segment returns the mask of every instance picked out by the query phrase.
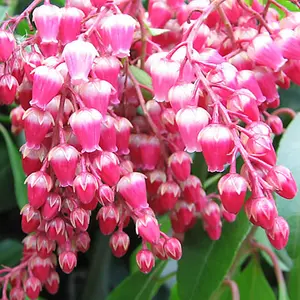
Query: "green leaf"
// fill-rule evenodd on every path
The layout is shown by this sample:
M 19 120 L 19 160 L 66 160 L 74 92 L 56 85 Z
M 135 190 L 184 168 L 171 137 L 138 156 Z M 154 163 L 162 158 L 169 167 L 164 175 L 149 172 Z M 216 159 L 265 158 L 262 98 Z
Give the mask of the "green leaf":
M 278 259 L 281 270 L 287 272 L 291 270 L 293 266 L 293 262 L 289 256 L 286 250 L 287 249 L 278 250 L 273 247 L 269 241 L 264 230 L 262 228 L 258 227 L 255 233 L 255 239 L 260 243 L 272 249 L 272 250 L 276 255 Z M 273 264 L 271 258 L 267 255 L 265 251 L 261 251 L 261 253 L 266 262 L 271 266 L 273 266 Z
M 202 299 L 209 299 L 214 292 L 221 284 L 230 268 L 239 249 L 243 241 L 249 232 L 251 227 L 250 223 L 243 212 L 241 212 L 234 223 L 228 223 L 224 224 L 222 235 L 219 241 L 212 241 L 203 230 L 201 226 L 195 226 L 191 231 L 187 233 L 184 243 L 183 252 L 183 257 L 179 262 L 177 275 L 179 296 L 181 300 L 198 300 L 200 294 Z
M 178 287 L 177 282 L 171 289 L 171 291 L 169 300 L 182 300 L 179 298 L 178 291 Z
M 299 188 L 300 185 L 300 159 L 299 161 L 300 145 L 299 133 L 300 123 L 300 114 L 297 114 L 296 118 L 291 122 L 283 136 L 280 142 L 278 152 L 277 154 L 278 156 L 277 164 L 285 166 L 290 169 L 295 179 Z M 287 200 L 281 197 L 276 194 L 275 197 L 279 214 L 286 219 L 290 226 L 290 234 L 289 241 L 286 248 L 289 254 L 292 258 L 297 257 L 300 253 L 300 194 L 299 192 L 293 200 Z
M 26 187 L 24 183 L 25 177 L 25 175 L 22 168 L 21 158 L 19 153 L 8 132 L 5 127 L 1 124 L 0 125 L 0 131 L 2 134 L 5 141 L 8 153 L 10 163 L 14 179 L 14 188 L 17 201 L 18 205 L 20 209 L 27 203 L 27 192 Z
M 207 178 L 208 172 L 207 166 L 204 158 L 203 154 L 199 152 L 198 152 L 194 155 L 193 159 L 192 170 L 192 174 L 196 176 L 200 179 L 203 184 L 206 178 Z
M 97 232 L 97 236 L 93 237 L 94 245 L 92 249 L 92 254 L 90 264 L 90 268 L 87 277 L 85 287 L 83 293 L 82 299 L 106 299 L 109 292 L 109 290 L 110 266 L 112 253 L 109 247 L 109 238 Z
M 144 274 L 138 271 L 133 274 L 125 279 L 119 286 L 114 289 L 108 297 L 107 300 L 118 300 L 122 299 L 139 300 L 150 300 L 154 297 L 158 290 L 161 284 L 159 277 L 165 266 L 168 261 L 159 261 L 154 268 L 150 274 Z
M 296 84 L 291 84 L 291 87 L 288 89 L 279 89 L 280 100 L 281 104 L 280 106 L 283 107 L 288 107 L 296 111 L 300 111 L 300 101 L 298 100 L 300 97 L 300 86 L 294 85 Z
M 139 83 L 140 83 L 150 88 L 152 88 L 152 80 L 148 73 L 135 66 L 131 65 L 129 68 L 133 75 Z
M 293 11 L 299 11 L 299 8 L 289 0 L 275 0 L 279 3 L 288 9 L 288 10 Z
M 294 266 L 289 275 L 288 282 L 288 289 L 291 300 L 296 300 L 300 299 L 300 255 L 298 258 L 294 260 Z
M 263 299 L 274 300 L 276 299 L 273 291 L 265 277 L 263 272 L 259 264 L 256 260 L 252 260 L 247 266 L 245 270 L 240 274 L 236 280 L 239 288 L 240 295 L 240 299 L 244 300 Z
M 22 256 L 22 252 L 23 248 L 22 244 L 19 241 L 11 239 L 5 239 L 0 242 L 0 265 L 3 265 L 11 267 L 17 264 L 20 260 Z
M 147 30 L 151 36 L 157 36 L 165 33 L 170 31 L 169 29 L 155 28 L 153 28 L 149 27 L 147 23 L 144 23 L 144 25 Z
M 8 6 L 0 5 L 0 21 L 2 21 L 6 18 L 6 14 L 9 12 L 9 8 Z

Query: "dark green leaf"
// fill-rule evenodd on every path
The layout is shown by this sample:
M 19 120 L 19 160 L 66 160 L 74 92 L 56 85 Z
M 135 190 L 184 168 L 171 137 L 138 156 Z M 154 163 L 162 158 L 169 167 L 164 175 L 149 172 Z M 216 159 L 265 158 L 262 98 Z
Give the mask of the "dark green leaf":
M 25 175 L 23 171 L 22 166 L 20 154 L 12 140 L 8 132 L 5 127 L 1 124 L 0 125 L 0 131 L 2 134 L 5 141 L 8 153 L 10 163 L 14 179 L 14 185 L 15 193 L 18 205 L 20 209 L 27 203 L 27 194 L 26 187 L 24 183 L 25 179 Z
M 272 249 L 275 253 L 278 259 L 281 270 L 286 272 L 291 270 L 293 266 L 293 262 L 289 256 L 286 250 L 287 249 L 278 250 L 273 247 L 269 241 L 264 230 L 262 228 L 258 227 L 255 233 L 255 239 L 260 243 Z M 273 265 L 271 258 L 264 251 L 260 251 L 262 255 L 266 261 L 270 266 L 274 266 Z
M 300 86 L 298 86 L 294 84 L 292 84 L 290 88 L 286 90 L 284 89 L 279 89 L 280 98 L 282 107 L 288 107 L 296 111 L 300 111 L 300 100 L 299 102 L 300 94 Z
M 178 293 L 178 288 L 177 283 L 171 288 L 171 292 L 169 300 L 180 300 Z
M 95 299 L 106 299 L 109 292 L 110 264 L 112 255 L 109 246 L 109 238 L 97 232 L 97 236 L 94 237 L 93 240 L 95 239 L 92 250 L 92 254 L 90 262 L 90 267 L 85 286 L 83 293 L 82 299 L 87 299 L 91 300 Z
M 133 274 L 125 279 L 118 287 L 114 289 L 108 297 L 107 300 L 118 300 L 122 299 L 139 300 L 151 300 L 155 295 L 159 288 L 161 284 L 159 277 L 165 266 L 168 261 L 159 261 L 151 273 L 146 275 L 138 271 Z
M 22 256 L 22 252 L 23 248 L 22 244 L 19 241 L 10 239 L 5 239 L 0 242 L 0 265 L 10 266 L 11 267 L 17 264 L 20 260 Z
M 298 256 L 298 258 L 294 260 L 294 266 L 289 275 L 288 284 L 288 289 L 291 300 L 296 300 L 300 299 L 300 256 Z
M 265 277 L 263 272 L 260 266 L 257 261 L 253 260 L 247 265 L 245 270 L 240 274 L 236 281 L 238 285 L 240 294 L 240 299 L 244 300 L 263 299 L 274 300 L 276 299 L 273 291 Z
M 298 114 L 295 119 L 291 122 L 281 140 L 278 151 L 278 157 L 277 164 L 286 166 L 291 170 L 299 188 L 300 184 L 300 158 L 299 160 L 300 146 L 299 132 L 300 124 L 300 114 Z M 300 194 L 299 192 L 293 200 L 287 200 L 283 198 L 276 195 L 276 199 L 279 215 L 283 216 L 288 222 L 290 226 L 290 235 L 288 244 L 286 249 L 291 257 L 297 257 L 300 253 L 300 234 L 299 236 L 300 228 Z
M 202 229 L 202 226 L 197 226 L 186 234 L 183 250 L 183 256 L 178 265 L 179 266 L 177 274 L 179 296 L 181 300 L 198 300 L 200 294 L 202 299 L 209 299 L 213 293 L 220 286 L 230 267 L 243 241 L 250 230 L 251 226 L 244 213 L 241 212 L 234 223 L 225 223 L 220 241 L 212 241 Z
M 195 154 L 193 158 L 192 170 L 192 174 L 196 176 L 200 179 L 203 184 L 207 176 L 208 172 L 207 166 L 203 155 L 203 154 L 199 152 Z

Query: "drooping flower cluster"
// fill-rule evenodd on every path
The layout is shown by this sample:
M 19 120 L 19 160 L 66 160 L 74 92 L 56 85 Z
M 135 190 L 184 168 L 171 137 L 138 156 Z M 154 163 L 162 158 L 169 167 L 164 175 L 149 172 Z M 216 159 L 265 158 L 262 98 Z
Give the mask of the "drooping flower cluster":
M 272 192 L 291 200 L 298 191 L 295 182 L 288 168 L 276 165 L 276 154 L 272 145 L 272 136 L 283 132 L 283 125 L 276 113 L 270 115 L 266 109 L 278 107 L 280 102 L 277 87 L 288 88 L 291 81 L 300 84 L 297 74 L 300 66 L 299 14 L 284 11 L 286 15 L 280 22 L 278 13 L 272 7 L 267 10 L 256 1 L 249 7 L 240 0 L 220 1 L 149 1 L 148 13 L 143 10 L 140 1 L 66 1 L 65 7 L 59 8 L 46 1 L 40 7 L 37 0 L 22 14 L 3 23 L 0 32 L 0 59 L 1 63 L 0 96 L 2 104 L 11 105 L 14 101 L 20 105 L 11 111 L 12 131 L 17 134 L 24 130 L 26 142 L 21 148 L 23 168 L 27 176 L 28 203 L 22 210 L 22 229 L 28 235 L 24 240 L 24 258 L 20 265 L 0 278 L 4 283 L 4 300 L 7 284 L 11 283 L 10 299 L 37 298 L 43 286 L 51 293 L 56 293 L 59 286 L 59 275 L 55 270 L 57 262 L 65 273 L 71 273 L 77 263 L 77 253 L 89 250 L 90 238 L 87 231 L 92 213 L 96 209 L 100 232 L 110 236 L 110 248 L 117 258 L 126 254 L 131 239 L 123 230 L 131 220 L 135 223 L 137 234 L 142 238 L 143 248 L 135 257 L 141 272 L 148 273 L 153 267 L 156 259 L 180 259 L 182 252 L 179 240 L 183 240 L 184 234 L 199 218 L 211 239 L 219 240 L 222 229 L 222 218 L 232 223 L 243 206 L 249 219 L 252 223 L 265 229 L 270 242 L 278 249 L 285 247 L 289 233 L 288 223 L 278 215 Z M 223 172 L 229 164 L 229 172 L 222 176 L 218 184 L 219 194 L 206 195 L 199 178 L 191 174 L 192 155 L 196 152 L 202 152 L 210 172 Z M 32 9 L 36 32 L 23 41 L 17 41 L 12 33 L 17 25 Z M 172 223 L 173 238 L 160 231 L 157 215 L 168 214 Z M 153 88 L 140 83 L 135 71 L 139 67 L 151 76 Z M 239 154 L 245 162 L 239 173 L 236 167 L 236 159 Z M 163 30 L 160 35 L 150 34 L 158 28 Z M 247 191 L 251 192 L 250 198 L 245 202 Z

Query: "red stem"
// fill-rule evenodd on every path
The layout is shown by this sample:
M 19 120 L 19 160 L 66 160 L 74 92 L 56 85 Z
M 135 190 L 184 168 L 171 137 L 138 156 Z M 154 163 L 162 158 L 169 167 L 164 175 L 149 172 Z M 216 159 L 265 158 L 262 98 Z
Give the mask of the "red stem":
M 228 286 L 231 290 L 232 296 L 232 300 L 240 300 L 240 295 L 237 283 L 234 281 L 229 279 L 225 279 L 223 283 Z

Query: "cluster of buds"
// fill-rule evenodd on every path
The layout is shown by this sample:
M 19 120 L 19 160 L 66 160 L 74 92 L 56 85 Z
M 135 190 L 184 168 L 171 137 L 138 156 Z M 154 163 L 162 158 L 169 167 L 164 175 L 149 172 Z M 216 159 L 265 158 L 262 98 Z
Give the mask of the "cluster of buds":
M 24 130 L 26 142 L 21 148 L 23 168 L 27 176 L 28 203 L 22 210 L 22 230 L 28 235 L 24 240 L 24 257 L 20 265 L 7 271 L 0 279 L 4 286 L 2 299 L 7 299 L 6 288 L 11 284 L 10 299 L 36 299 L 43 286 L 49 293 L 56 293 L 59 286 L 59 277 L 55 270 L 57 263 L 65 273 L 70 273 L 77 266 L 77 252 L 86 252 L 91 244 L 88 230 L 91 212 L 96 210 L 100 231 L 105 235 L 111 235 L 109 246 L 116 257 L 124 256 L 129 248 L 130 238 L 124 230 L 131 220 L 135 223 L 137 234 L 142 238 L 142 249 L 136 255 L 137 266 L 146 274 L 154 267 L 156 259 L 180 259 L 182 254 L 181 245 L 185 232 L 201 219 L 205 230 L 212 240 L 220 239 L 223 219 L 232 223 L 243 206 L 251 223 L 265 229 L 270 242 L 278 249 L 284 248 L 288 240 L 289 228 L 287 222 L 278 215 L 272 192 L 291 200 L 298 190 L 290 171 L 283 166 L 277 166 L 272 136 L 283 132 L 282 122 L 275 112 L 271 115 L 267 112 L 268 108 L 276 109 L 279 105 L 278 87 L 288 88 L 291 81 L 300 84 L 297 74 L 300 66 L 300 21 L 297 14 L 285 11 L 286 17 L 279 21 L 279 14 L 272 8 L 266 9 L 254 0 L 251 7 L 239 0 L 191 1 L 187 4 L 184 0 L 149 1 L 148 13 L 144 11 L 140 1 L 108 1 L 98 0 L 66 1 L 65 7 L 59 8 L 48 1 L 38 7 L 40 1 L 35 0 L 22 14 L 3 23 L 0 32 L 0 98 L 2 104 L 9 105 L 15 101 L 19 105 L 11 111 L 12 132 L 17 134 Z M 228 172 L 218 182 L 218 193 L 206 194 L 198 177 L 191 175 L 192 156 L 194 152 L 202 152 L 210 172 L 223 172 L 228 165 Z M 12 32 L 21 20 L 32 12 L 36 32 L 22 41 L 16 40 Z M 172 238 L 161 232 L 157 216 L 168 213 L 172 226 Z M 131 65 L 142 69 L 151 76 L 153 88 L 140 83 L 132 71 Z M 147 28 L 164 28 L 162 35 L 152 36 Z M 245 162 L 242 169 L 237 172 L 236 159 L 239 154 Z M 145 101 L 144 90 L 154 96 Z M 246 201 L 247 192 L 252 194 Z

